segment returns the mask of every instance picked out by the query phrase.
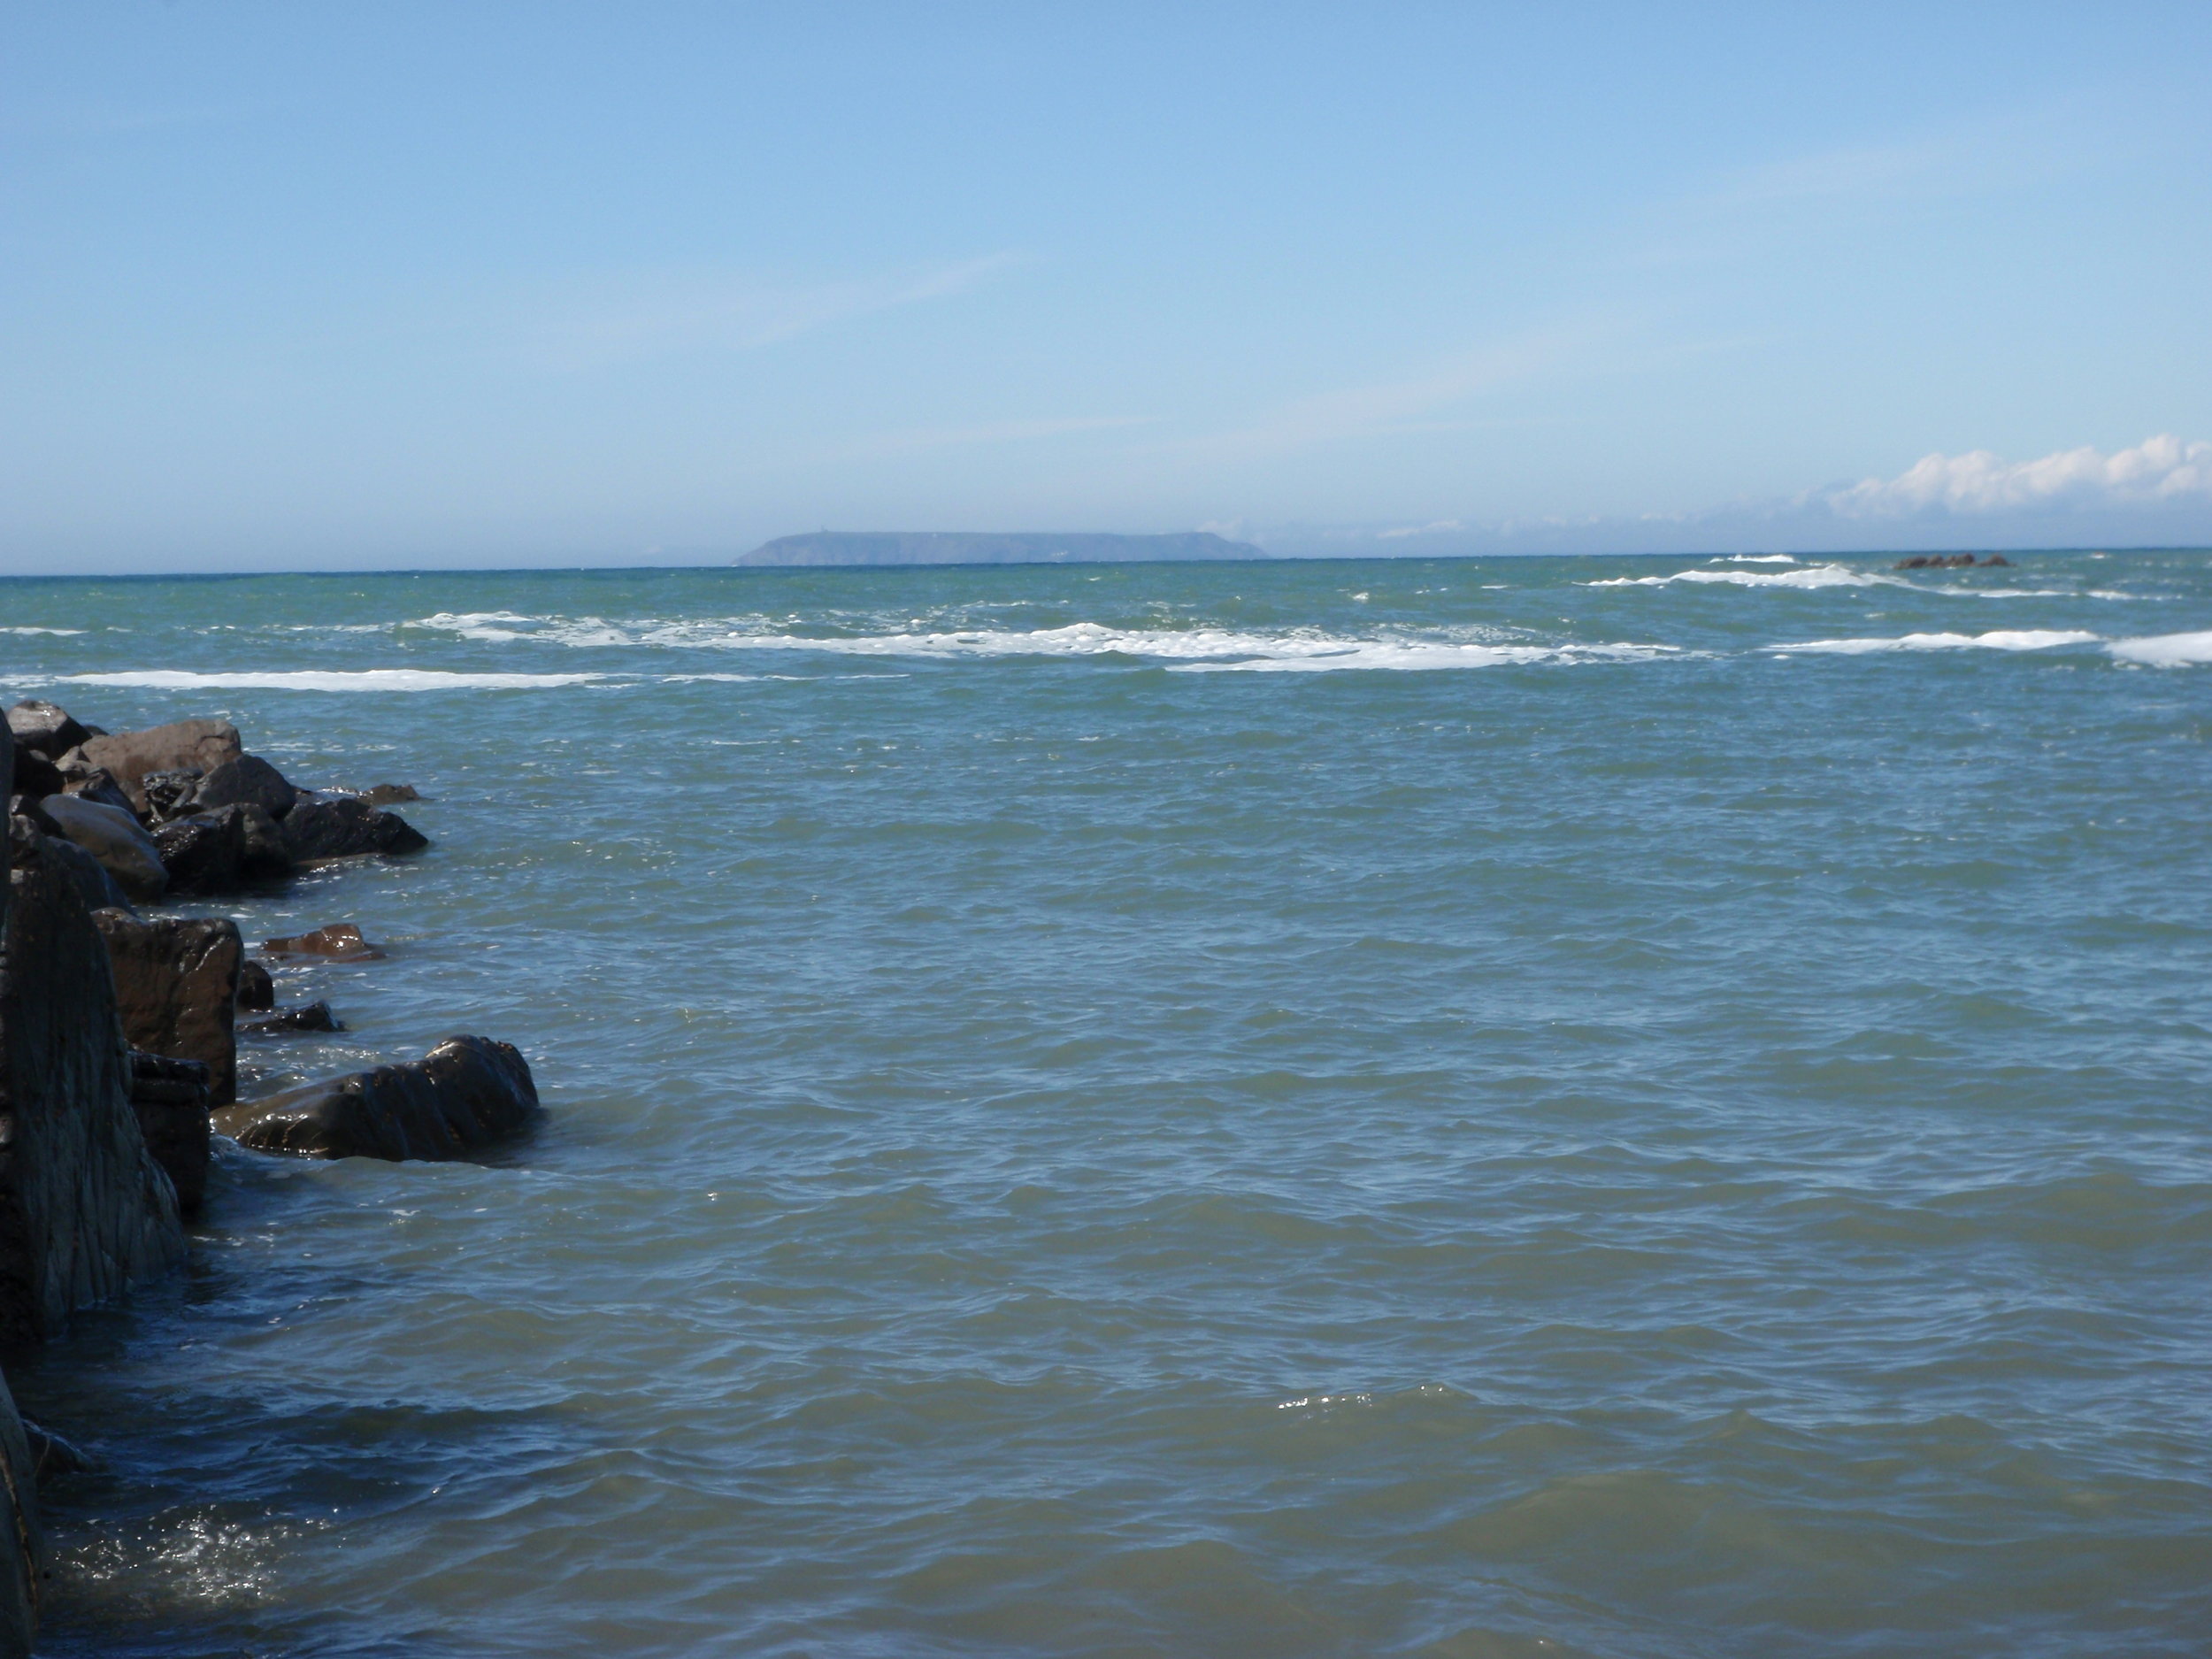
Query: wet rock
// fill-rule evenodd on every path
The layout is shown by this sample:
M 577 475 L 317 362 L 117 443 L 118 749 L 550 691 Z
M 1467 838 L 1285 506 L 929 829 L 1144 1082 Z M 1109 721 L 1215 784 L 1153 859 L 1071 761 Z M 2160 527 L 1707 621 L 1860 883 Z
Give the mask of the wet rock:
M 37 798 L 64 793 L 70 780 L 50 760 L 35 752 L 18 749 L 15 758 L 13 790 Z
M 355 924 L 334 923 L 302 935 L 265 940 L 260 949 L 278 956 L 318 957 L 344 962 L 383 959 L 386 952 L 364 939 Z
M 204 778 L 199 769 L 188 767 L 146 772 L 140 780 L 139 792 L 144 818 L 156 824 L 193 811 L 192 800 Z
M 27 698 L 8 710 L 7 723 L 15 746 L 17 763 L 19 768 L 26 751 L 52 760 L 89 740 L 96 733 L 50 702 Z
M 213 1105 L 227 1105 L 235 1099 L 236 1064 L 234 1012 L 243 949 L 236 925 L 228 919 L 201 918 L 144 920 L 104 910 L 92 918 L 107 946 L 122 1029 L 134 1049 L 199 1063 L 206 1068 Z
M 0 1150 L 0 1346 L 20 1346 L 51 1335 L 73 1310 L 108 1298 L 180 1259 L 183 1248 L 173 1185 L 148 1156 L 129 1099 L 130 1072 L 105 944 L 64 860 L 48 855 L 58 844 L 43 836 L 11 837 L 4 949 L 0 949 L 0 1100 L 9 1133 Z
M 88 852 L 58 833 L 49 838 L 43 854 L 68 874 L 88 910 L 114 908 L 127 914 L 136 914 L 129 899 L 109 872 Z
M 241 962 L 235 1005 L 238 1010 L 245 1011 L 265 1011 L 274 1008 L 273 983 L 266 967 L 257 961 L 247 957 Z
M 61 1436 L 27 1417 L 20 1420 L 31 1460 L 33 1473 L 40 1479 L 60 1475 L 90 1472 L 101 1467 L 98 1461 Z
M 427 840 L 396 815 L 375 808 L 358 799 L 312 800 L 301 799 L 280 826 L 293 859 L 302 864 L 371 854 L 401 856 L 419 851 L 430 845 Z
M 203 1202 L 211 1154 L 211 1099 L 209 1067 L 193 1060 L 134 1051 L 131 1054 L 131 1104 L 149 1155 L 170 1178 L 181 1216 L 196 1216 Z
M 138 811 L 147 810 L 140 785 L 147 773 L 188 769 L 206 773 L 243 752 L 235 727 L 224 721 L 192 719 L 130 733 L 89 737 L 73 750 L 86 768 L 103 768 L 111 773 Z
M 136 816 L 129 799 L 115 782 L 111 775 L 102 769 L 94 768 L 88 771 L 65 774 L 66 793 L 73 797 L 113 807 Z
M 216 812 L 193 814 L 158 824 L 151 833 L 173 889 L 180 894 L 207 895 L 232 892 L 244 883 L 247 852 L 246 824 L 242 810 L 233 808 Z
M 196 810 L 209 810 L 234 804 L 251 804 L 264 810 L 273 820 L 280 821 L 293 810 L 297 792 L 273 764 L 258 757 L 247 753 L 211 769 L 199 782 L 191 802 Z
M 241 814 L 244 830 L 243 873 L 252 880 L 280 879 L 293 873 L 294 864 L 288 846 L 277 822 L 260 805 L 248 802 L 220 810 Z
M 319 1001 L 306 1005 L 276 1011 L 263 1017 L 241 1021 L 236 1027 L 240 1033 L 253 1034 L 277 1034 L 307 1033 L 333 1033 L 343 1031 L 345 1026 L 336 1019 L 326 1001 Z
M 67 838 L 101 864 L 133 900 L 158 898 L 170 884 L 171 872 L 160 847 L 128 810 L 76 796 L 59 795 L 47 797 L 40 804 L 44 813 Z
M 372 806 L 381 807 L 401 803 L 419 801 L 423 799 L 414 787 L 409 785 L 386 783 L 374 786 L 360 794 L 358 798 Z
M 513 1046 L 477 1036 L 456 1036 L 438 1045 L 425 1059 L 319 1082 L 217 1111 L 214 1127 L 253 1149 L 319 1157 L 368 1156 L 396 1160 L 453 1158 L 522 1133 L 540 1113 L 536 1093 L 527 1064 Z

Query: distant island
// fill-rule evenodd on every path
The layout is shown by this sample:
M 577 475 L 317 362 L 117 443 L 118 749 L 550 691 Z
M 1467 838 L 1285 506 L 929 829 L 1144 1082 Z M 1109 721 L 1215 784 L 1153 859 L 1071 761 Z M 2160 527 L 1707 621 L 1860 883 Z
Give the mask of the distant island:
M 1248 560 L 1270 558 L 1261 548 L 1203 532 L 1157 534 L 1120 534 L 1089 533 L 822 532 L 777 538 L 737 558 L 735 565 L 749 566 L 883 566 Z

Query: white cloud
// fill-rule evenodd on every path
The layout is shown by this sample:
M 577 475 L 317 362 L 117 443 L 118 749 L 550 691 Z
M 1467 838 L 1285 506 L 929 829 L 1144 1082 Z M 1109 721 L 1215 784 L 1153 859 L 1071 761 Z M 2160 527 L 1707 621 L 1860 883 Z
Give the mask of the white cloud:
M 1986 449 L 1954 456 L 1932 453 L 1892 480 L 1870 478 L 1850 486 L 1817 493 L 1814 499 L 1823 501 L 1839 516 L 1851 518 L 1881 518 L 1930 512 L 1978 514 L 2049 507 L 2179 504 L 2194 496 L 2212 496 L 2212 444 L 2162 434 L 2134 447 L 2107 454 L 2089 447 L 2054 453 L 2033 460 L 2009 463 Z

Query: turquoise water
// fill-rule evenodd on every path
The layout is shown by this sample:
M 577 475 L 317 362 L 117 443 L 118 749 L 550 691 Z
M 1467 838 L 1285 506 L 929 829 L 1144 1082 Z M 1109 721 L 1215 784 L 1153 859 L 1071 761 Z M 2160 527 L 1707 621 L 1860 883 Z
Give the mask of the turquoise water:
M 391 948 L 385 962 L 285 972 L 287 1000 L 328 995 L 351 1031 L 251 1048 L 257 1085 L 416 1051 L 457 1028 L 519 1043 L 551 1110 L 534 1141 L 481 1167 L 223 1159 L 192 1271 L 10 1373 L 29 1409 L 102 1459 L 48 1494 L 60 1556 L 47 1619 L 54 1655 L 1433 1655 L 1437 1657 L 2197 1655 L 2212 1626 L 2212 562 L 2176 553 L 2022 557 L 2010 570 L 1893 573 L 1885 561 L 1571 560 L 838 572 L 503 574 L 4 584 L 0 641 L 4 682 L 111 727 L 217 713 L 300 780 L 420 787 L 421 860 L 321 873 L 234 910 L 252 939 L 345 918 Z

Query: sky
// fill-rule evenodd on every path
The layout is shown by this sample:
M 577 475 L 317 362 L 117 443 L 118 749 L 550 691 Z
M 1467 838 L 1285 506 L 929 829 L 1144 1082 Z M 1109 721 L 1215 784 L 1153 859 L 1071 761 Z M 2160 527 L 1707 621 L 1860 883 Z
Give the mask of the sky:
M 772 536 L 816 529 L 1217 530 L 1290 555 L 2212 544 L 2212 4 L 1665 6 L 565 4 L 0 0 L 0 572 L 684 564 L 724 560 Z

